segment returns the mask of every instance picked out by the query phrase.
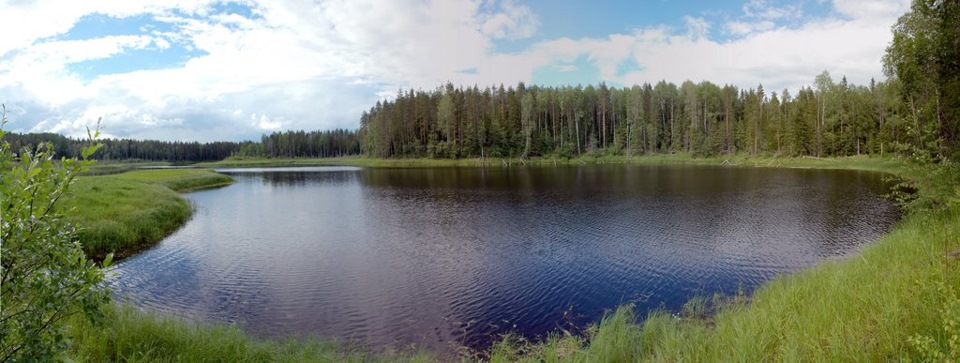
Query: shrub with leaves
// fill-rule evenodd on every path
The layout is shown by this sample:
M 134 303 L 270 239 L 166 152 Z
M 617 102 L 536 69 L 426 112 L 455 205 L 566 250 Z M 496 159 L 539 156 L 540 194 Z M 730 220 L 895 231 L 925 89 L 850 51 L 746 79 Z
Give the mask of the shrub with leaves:
M 924 361 L 937 362 L 960 362 L 960 297 L 958 297 L 957 292 L 951 289 L 941 282 L 937 288 L 944 297 L 944 302 L 941 310 L 942 336 L 941 341 L 946 340 L 945 346 L 938 343 L 938 340 L 931 336 L 925 335 L 916 335 L 909 338 L 909 341 L 920 354 Z
M 46 361 L 61 360 L 68 343 L 64 323 L 71 314 L 83 314 L 94 320 L 102 316 L 100 307 L 109 300 L 108 291 L 97 286 L 105 276 L 93 261 L 86 258 L 75 236 L 77 228 L 67 223 L 57 205 L 81 170 L 92 162 L 88 158 L 99 146 L 93 145 L 83 149 L 83 159 L 55 159 L 50 144 L 39 144 L 35 150 L 22 150 L 16 153 L 4 139 L 3 128 L 7 122 L 4 112 L 0 125 L 0 229 L 0 361 Z M 92 141 L 96 136 L 90 135 Z

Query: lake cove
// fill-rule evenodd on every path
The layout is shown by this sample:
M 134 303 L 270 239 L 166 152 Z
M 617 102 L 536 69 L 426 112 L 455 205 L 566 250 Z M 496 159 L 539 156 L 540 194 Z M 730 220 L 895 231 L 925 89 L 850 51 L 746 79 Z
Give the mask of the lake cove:
M 313 167 L 219 170 L 237 180 L 229 187 L 186 194 L 197 212 L 185 226 L 152 249 L 117 264 L 109 284 L 118 298 L 146 308 L 207 321 L 242 322 L 245 329 L 261 336 L 302 335 L 356 339 L 375 347 L 416 345 L 439 352 L 451 352 L 461 345 L 484 350 L 503 333 L 515 332 L 532 339 L 560 329 L 576 332 L 624 303 L 634 303 L 640 316 L 653 309 L 678 311 L 691 297 L 746 293 L 775 276 L 808 267 L 824 259 L 847 256 L 887 231 L 899 216 L 896 207 L 881 197 L 887 190 L 882 174 L 858 171 L 688 166 L 651 166 L 627 164 L 513 168 L 427 168 L 407 169 L 336 167 Z

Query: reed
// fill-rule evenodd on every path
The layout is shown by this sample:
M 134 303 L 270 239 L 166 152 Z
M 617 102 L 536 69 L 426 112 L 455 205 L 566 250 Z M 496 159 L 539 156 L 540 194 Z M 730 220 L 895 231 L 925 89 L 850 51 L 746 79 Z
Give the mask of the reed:
M 435 360 L 424 352 L 394 351 L 375 353 L 360 345 L 311 338 L 295 339 L 252 339 L 237 326 L 222 324 L 204 324 L 142 312 L 128 306 L 114 304 L 106 307 L 106 317 L 99 325 L 83 319 L 74 319 L 70 324 L 70 333 L 73 339 L 71 359 L 81 362 L 294 362 L 391 362 L 399 361 L 428 362 Z

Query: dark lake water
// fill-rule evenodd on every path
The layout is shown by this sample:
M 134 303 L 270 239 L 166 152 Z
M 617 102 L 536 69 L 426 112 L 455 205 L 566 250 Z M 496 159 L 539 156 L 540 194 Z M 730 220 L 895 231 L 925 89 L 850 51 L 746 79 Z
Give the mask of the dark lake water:
M 198 320 L 237 322 L 259 336 L 310 335 L 358 340 L 376 347 L 415 345 L 448 352 L 460 345 L 485 349 L 499 334 L 515 331 L 534 339 L 560 327 L 571 329 L 596 321 L 608 310 L 632 301 L 642 316 L 650 309 L 678 310 L 690 297 L 749 292 L 774 276 L 807 267 L 825 259 L 849 255 L 887 231 L 899 216 L 895 207 L 881 196 L 887 190 L 881 174 L 852 171 L 683 166 L 586 165 L 558 167 L 382 169 L 331 167 L 221 170 L 238 180 L 233 186 L 186 194 L 197 210 L 192 220 L 153 249 L 118 263 L 108 284 L 120 298 L 146 308 Z

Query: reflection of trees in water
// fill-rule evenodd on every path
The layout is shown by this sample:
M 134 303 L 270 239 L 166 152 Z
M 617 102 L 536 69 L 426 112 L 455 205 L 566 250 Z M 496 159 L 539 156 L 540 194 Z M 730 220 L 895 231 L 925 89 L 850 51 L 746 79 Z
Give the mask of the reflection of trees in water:
M 565 190 L 579 190 L 601 184 L 615 188 L 623 184 L 623 174 L 618 172 L 594 173 L 603 166 L 590 165 L 582 167 L 576 166 L 513 168 L 487 167 L 442 168 L 378 169 L 366 169 L 362 175 L 362 181 L 365 186 L 419 189 L 493 190 L 502 191 L 521 192 Z
M 366 186 L 377 187 L 392 187 L 426 189 L 442 189 L 457 188 L 462 189 L 495 188 L 499 185 L 507 186 L 508 174 L 515 174 L 526 173 L 523 169 L 503 170 L 480 168 L 455 168 L 395 169 L 374 169 L 366 169 L 362 176 L 362 181 Z
M 880 220 L 895 220 L 899 218 L 900 211 L 890 202 L 874 191 L 881 191 L 890 189 L 888 183 L 874 173 L 858 171 L 848 171 L 837 175 L 831 182 L 836 186 L 822 188 L 827 194 L 815 199 L 821 209 L 815 215 L 821 222 L 817 225 L 822 228 L 819 241 L 818 257 L 842 256 L 845 251 L 850 251 L 852 247 L 868 242 L 863 240 L 864 235 L 879 235 L 887 231 L 891 225 L 876 222 Z
M 360 171 L 335 171 L 313 172 L 268 172 L 262 174 L 262 179 L 264 184 L 280 186 L 287 186 L 313 184 L 342 184 L 356 181 L 359 177 Z

